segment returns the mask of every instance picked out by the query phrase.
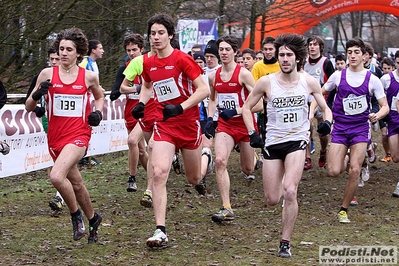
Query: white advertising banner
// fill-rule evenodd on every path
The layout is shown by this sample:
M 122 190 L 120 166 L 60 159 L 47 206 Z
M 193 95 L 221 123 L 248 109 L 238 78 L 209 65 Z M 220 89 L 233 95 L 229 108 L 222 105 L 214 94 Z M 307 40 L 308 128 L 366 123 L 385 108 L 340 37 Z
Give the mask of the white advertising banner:
M 25 173 L 42 169 L 49 167 L 53 165 L 53 161 L 48 151 L 47 138 L 42 125 L 41 118 L 36 117 L 35 113 L 26 111 L 23 104 L 16 104 L 12 105 L 5 105 L 0 111 L 0 140 L 5 141 L 10 145 L 10 153 L 7 155 L 0 154 L 0 178 Z M 107 95 L 105 102 L 103 112 L 103 119 L 98 127 L 93 127 L 92 136 L 87 153 L 88 156 L 109 153 L 128 149 L 127 140 L 128 135 L 125 127 L 124 116 L 125 98 L 122 96 L 118 99 L 112 102 Z

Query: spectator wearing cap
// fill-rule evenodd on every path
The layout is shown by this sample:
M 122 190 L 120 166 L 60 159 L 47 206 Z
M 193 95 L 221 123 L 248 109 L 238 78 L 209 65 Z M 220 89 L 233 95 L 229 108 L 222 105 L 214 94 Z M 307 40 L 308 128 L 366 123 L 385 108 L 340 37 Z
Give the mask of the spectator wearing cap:
M 203 53 L 201 52 L 203 51 L 198 51 L 193 54 L 193 56 L 194 60 L 198 63 L 201 68 L 204 69 L 205 65 L 205 57 Z

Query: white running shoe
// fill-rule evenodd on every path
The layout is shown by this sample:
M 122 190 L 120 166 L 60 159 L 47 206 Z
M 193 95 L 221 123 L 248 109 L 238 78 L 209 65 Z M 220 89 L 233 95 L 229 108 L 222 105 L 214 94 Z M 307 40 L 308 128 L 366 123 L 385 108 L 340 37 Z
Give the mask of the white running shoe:
M 202 150 L 202 155 L 204 155 L 208 156 L 208 163 L 207 167 L 206 176 L 208 176 L 212 174 L 214 170 L 214 161 L 212 155 L 212 153 L 209 147 L 204 147 Z
M 369 168 L 367 164 L 364 166 L 362 166 L 361 173 L 361 179 L 365 182 L 367 182 L 368 181 L 370 177 Z
M 168 241 L 168 239 L 165 233 L 163 233 L 160 229 L 156 229 L 153 236 L 148 239 L 146 243 L 148 247 L 163 247 L 167 245 Z

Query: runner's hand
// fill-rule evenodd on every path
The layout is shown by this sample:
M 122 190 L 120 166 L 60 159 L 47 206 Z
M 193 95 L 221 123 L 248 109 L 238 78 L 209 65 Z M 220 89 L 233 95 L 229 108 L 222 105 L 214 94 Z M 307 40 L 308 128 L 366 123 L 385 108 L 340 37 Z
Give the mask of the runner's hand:
M 265 144 L 263 140 L 259 135 L 259 134 L 255 132 L 256 133 L 254 133 L 248 137 L 250 137 L 250 146 L 254 148 L 261 148 L 263 149 Z
M 90 113 L 88 117 L 88 121 L 90 126 L 98 126 L 100 123 L 102 119 L 102 113 L 98 110 L 95 111 Z
M 319 123 L 318 126 L 317 131 L 321 136 L 325 136 L 329 134 L 330 134 L 331 130 L 331 122 L 327 120 L 324 121 Z
M 223 120 L 227 121 L 234 116 L 237 115 L 237 110 L 235 109 L 229 109 L 223 108 L 219 108 L 219 115 Z
M 133 117 L 136 119 L 140 119 L 140 118 L 144 117 L 145 104 L 143 102 L 139 102 L 132 110 L 131 112 Z
M 213 119 L 212 117 L 208 117 L 207 120 L 207 122 L 204 129 L 204 133 L 207 138 L 210 139 L 215 136 L 215 129 L 213 125 Z
M 35 101 L 39 101 L 42 96 L 47 94 L 48 92 L 49 87 L 52 86 L 52 85 L 49 78 L 47 81 L 41 82 L 37 90 L 32 94 L 32 99 Z
M 177 105 L 169 104 L 165 106 L 164 105 L 163 114 L 163 121 L 167 120 L 168 118 L 173 117 L 179 115 L 183 113 L 183 109 L 181 105 L 179 104 Z

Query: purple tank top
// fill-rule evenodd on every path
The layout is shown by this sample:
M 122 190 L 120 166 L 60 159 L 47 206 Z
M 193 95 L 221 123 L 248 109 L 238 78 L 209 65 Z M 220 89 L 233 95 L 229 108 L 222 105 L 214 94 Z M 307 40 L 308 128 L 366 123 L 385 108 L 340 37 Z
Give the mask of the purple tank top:
M 333 118 L 335 122 L 341 124 L 345 124 L 353 126 L 354 124 L 367 122 L 370 108 L 370 101 L 371 97 L 369 93 L 368 85 L 370 80 L 371 72 L 367 71 L 365 79 L 363 83 L 358 87 L 353 87 L 348 84 L 346 78 L 346 69 L 343 69 L 341 73 L 341 79 L 339 84 L 334 102 L 333 109 Z M 360 113 L 355 110 L 364 110 Z

